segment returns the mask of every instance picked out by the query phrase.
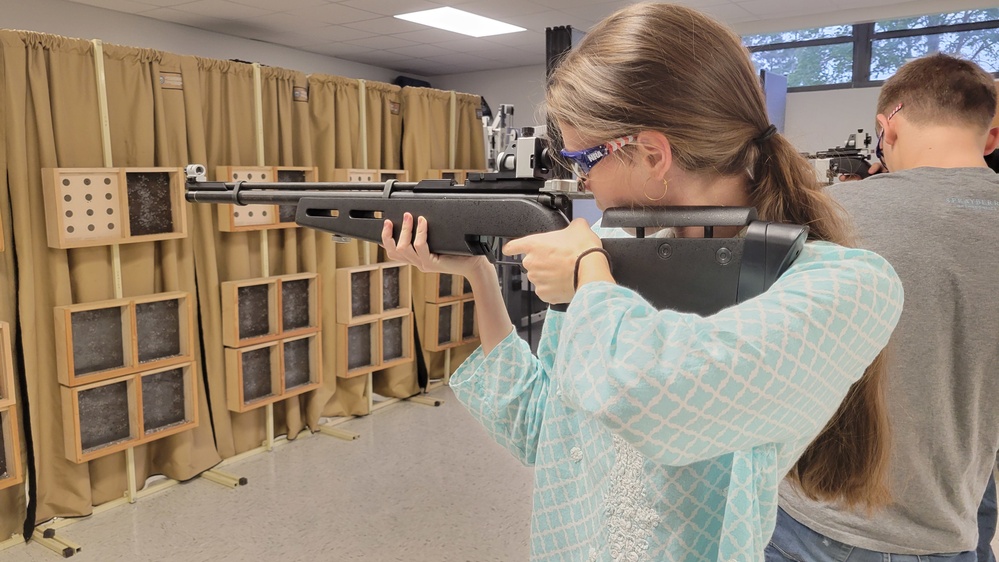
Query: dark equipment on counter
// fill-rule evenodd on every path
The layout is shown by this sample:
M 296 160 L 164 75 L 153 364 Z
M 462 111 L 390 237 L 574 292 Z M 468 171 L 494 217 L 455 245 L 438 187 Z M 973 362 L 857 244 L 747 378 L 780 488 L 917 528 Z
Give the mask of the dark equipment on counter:
M 862 129 L 858 129 L 857 133 L 849 136 L 844 146 L 832 148 L 816 153 L 815 157 L 821 159 L 830 158 L 828 175 L 831 181 L 840 175 L 856 176 L 862 179 L 870 176 L 869 170 L 872 164 L 871 159 L 871 153 L 869 148 L 873 140 L 869 133 L 864 133 Z M 863 135 L 863 148 L 858 147 L 858 139 L 859 135 Z

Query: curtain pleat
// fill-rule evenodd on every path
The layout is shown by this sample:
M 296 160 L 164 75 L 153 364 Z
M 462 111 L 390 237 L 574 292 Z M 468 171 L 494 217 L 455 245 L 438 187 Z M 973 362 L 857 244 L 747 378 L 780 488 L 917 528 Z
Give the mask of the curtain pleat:
M 451 92 L 430 89 L 406 87 L 401 91 L 404 126 L 403 141 L 403 158 L 411 179 L 424 179 L 429 169 L 449 169 L 451 102 Z M 458 149 L 455 156 L 455 169 L 485 169 L 484 145 L 481 121 L 476 119 L 476 111 L 481 108 L 481 97 L 459 93 L 456 97 L 456 136 Z M 423 333 L 426 323 L 426 304 L 419 298 L 429 277 L 414 270 L 414 303 L 415 325 L 422 342 L 433 335 Z M 431 379 L 443 378 L 445 366 L 445 352 L 431 352 L 424 349 L 422 353 Z M 475 350 L 477 344 L 468 344 L 450 350 L 451 357 L 450 366 L 452 372 Z M 468 148 L 461 145 L 468 142 Z
M 16 291 L 16 271 L 14 253 L 10 194 L 7 174 L 0 174 L 0 228 L 4 250 L 0 255 L 0 320 L 9 323 L 13 354 L 17 352 L 18 333 Z M 21 532 L 26 515 L 26 501 L 25 486 L 18 484 L 0 490 L 0 540 Z M 17 114 L 10 113 L 11 107 L 8 101 L 10 94 L 5 87 L 0 87 L 0 169 L 6 169 L 8 160 L 7 153 L 8 134 L 7 120 L 17 119 Z M 24 412 L 22 401 L 18 400 L 18 404 L 9 411 L 18 421 L 21 465 L 20 470 L 26 480 L 26 453 L 23 418 Z M 5 70 L 8 51 L 5 47 L 10 37 L 0 34 L 0 76 L 4 83 L 13 76 Z M 20 396 L 19 366 L 16 360 L 12 362 L 15 373 L 15 387 L 9 391 L 15 396 Z M 5 447 L 11 448 L 14 444 L 5 442 Z M 8 467 L 9 473 L 16 467 Z

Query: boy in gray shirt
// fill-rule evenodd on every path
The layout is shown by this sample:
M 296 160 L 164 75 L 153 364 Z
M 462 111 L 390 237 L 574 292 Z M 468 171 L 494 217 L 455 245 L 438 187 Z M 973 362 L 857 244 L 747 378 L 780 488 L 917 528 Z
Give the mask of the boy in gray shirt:
M 906 64 L 883 85 L 878 105 L 879 158 L 890 173 L 830 188 L 855 222 L 859 245 L 889 259 L 903 281 L 907 298 L 902 317 L 894 335 L 886 395 L 893 432 L 890 478 L 894 504 L 876 513 L 857 512 L 811 499 L 786 481 L 782 484 L 777 527 L 766 553 L 766 561 L 849 562 L 890 559 L 915 561 L 917 556 L 934 555 L 933 561 L 976 561 L 978 511 L 999 451 L 999 176 L 986 166 L 982 157 L 996 149 L 999 130 L 991 128 L 997 102 L 994 78 L 972 63 L 944 55 L 933 55 Z

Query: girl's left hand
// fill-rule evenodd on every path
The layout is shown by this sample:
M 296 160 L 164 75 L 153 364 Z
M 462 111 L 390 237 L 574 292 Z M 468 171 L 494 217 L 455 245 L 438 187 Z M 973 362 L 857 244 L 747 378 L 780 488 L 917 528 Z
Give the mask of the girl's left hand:
M 539 298 L 550 304 L 569 303 L 574 295 L 573 278 L 576 261 L 581 253 L 589 249 L 602 247 L 601 241 L 584 219 L 575 219 L 563 230 L 533 235 L 510 241 L 503 248 L 503 253 L 508 256 L 524 254 L 522 265 L 527 272 L 528 279 L 535 285 L 535 291 Z

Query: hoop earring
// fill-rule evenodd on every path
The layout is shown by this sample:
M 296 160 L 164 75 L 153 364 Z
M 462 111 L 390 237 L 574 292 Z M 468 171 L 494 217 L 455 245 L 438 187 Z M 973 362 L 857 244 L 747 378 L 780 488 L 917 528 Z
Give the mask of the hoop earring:
M 664 190 L 661 196 L 657 198 L 653 198 L 649 196 L 647 192 L 644 192 L 644 194 L 649 201 L 655 202 L 660 201 L 665 198 L 665 197 L 668 192 L 668 183 L 665 177 L 662 181 L 664 186 Z

